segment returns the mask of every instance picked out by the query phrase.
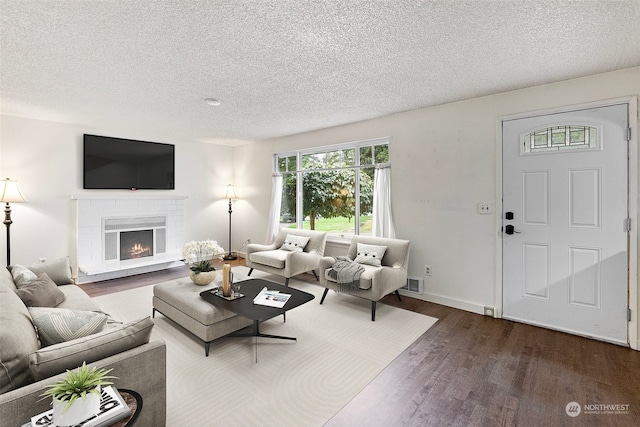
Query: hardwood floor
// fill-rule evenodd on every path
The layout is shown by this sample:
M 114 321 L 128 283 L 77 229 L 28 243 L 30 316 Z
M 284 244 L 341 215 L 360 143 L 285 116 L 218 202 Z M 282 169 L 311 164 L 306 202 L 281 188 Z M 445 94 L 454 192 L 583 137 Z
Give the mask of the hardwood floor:
M 135 288 L 151 285 L 176 278 L 186 277 L 190 274 L 187 265 L 173 268 L 116 279 L 107 280 L 79 285 L 87 294 L 93 297 Z M 245 265 L 243 257 L 236 260 L 224 261 L 232 266 L 241 265 Z M 223 265 L 222 261 L 215 261 L 211 263 L 217 270 L 221 270 Z
M 402 302 L 392 295 L 382 299 L 384 303 L 438 318 L 438 322 L 399 356 L 360 393 L 328 422 L 327 426 L 512 426 L 636 426 L 640 417 L 640 352 L 610 344 L 504 320 L 490 318 L 408 297 L 402 297 Z M 148 285 L 187 275 L 186 266 L 173 269 L 80 286 L 92 296 Z M 581 413 L 574 418 L 567 415 L 566 407 L 571 401 L 580 404 Z M 316 283 L 312 275 L 301 275 L 302 280 Z M 245 265 L 241 259 L 233 264 Z M 385 318 L 378 318 L 375 322 L 383 322 Z

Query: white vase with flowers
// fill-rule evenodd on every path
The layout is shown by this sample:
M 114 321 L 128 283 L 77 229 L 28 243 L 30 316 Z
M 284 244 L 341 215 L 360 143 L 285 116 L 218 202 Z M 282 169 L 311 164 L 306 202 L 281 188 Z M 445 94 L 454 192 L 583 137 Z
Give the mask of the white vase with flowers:
M 198 285 L 206 285 L 212 282 L 215 278 L 217 273 L 215 267 L 210 263 L 216 259 L 221 259 L 224 254 L 224 250 L 215 240 L 206 240 L 202 241 L 191 241 L 185 244 L 182 251 L 184 262 L 190 266 L 190 277 L 193 282 Z

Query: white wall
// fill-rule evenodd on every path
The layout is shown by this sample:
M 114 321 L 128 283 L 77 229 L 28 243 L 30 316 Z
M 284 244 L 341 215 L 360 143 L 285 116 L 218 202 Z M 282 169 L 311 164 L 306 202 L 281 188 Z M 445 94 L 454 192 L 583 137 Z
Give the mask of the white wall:
M 115 194 L 130 198 L 139 195 L 176 195 L 187 196 L 186 205 L 185 240 L 213 238 L 226 248 L 228 244 L 228 224 L 227 201 L 220 198 L 224 193 L 225 186 L 233 177 L 233 147 L 196 142 L 168 140 L 156 135 L 133 135 L 129 133 L 119 133 L 117 129 L 101 130 L 9 116 L 0 116 L 0 143 L 2 148 L 0 160 L 0 176 L 18 180 L 28 203 L 12 205 L 11 248 L 11 262 L 24 264 L 37 262 L 42 256 L 51 259 L 70 255 L 74 261 L 75 245 L 74 201 L 70 200 L 72 195 L 96 195 Z M 157 142 L 172 143 L 176 145 L 176 190 L 103 191 L 82 189 L 82 133 L 89 133 Z M 3 229 L 0 239 L 0 259 L 5 263 L 6 251 L 5 233 Z
M 500 272 L 496 272 L 496 246 L 501 239 L 496 224 L 496 215 L 477 215 L 477 202 L 490 202 L 497 207 L 496 174 L 497 136 L 496 124 L 500 117 L 518 113 L 640 94 L 640 67 L 630 69 L 407 112 L 390 116 L 263 142 L 255 146 L 236 147 L 236 173 L 242 177 L 243 185 L 250 190 L 246 197 L 251 209 L 243 215 L 247 224 L 246 234 L 260 241 L 264 240 L 269 200 L 267 182 L 270 178 L 272 153 L 386 136 L 391 136 L 392 190 L 393 213 L 398 237 L 412 239 L 409 277 L 425 278 L 424 299 L 480 313 L 484 306 L 499 306 L 496 295 Z M 432 265 L 433 276 L 423 277 L 424 264 Z
M 186 239 L 214 238 L 226 248 L 228 232 L 227 202 L 219 198 L 228 182 L 235 182 L 241 199 L 233 205 L 233 249 L 238 249 L 244 239 L 251 238 L 253 242 L 265 242 L 270 197 L 272 153 L 386 136 L 391 136 L 392 188 L 393 213 L 398 236 L 412 240 L 409 276 L 422 278 L 424 263 L 432 265 L 433 275 L 425 278 L 424 299 L 480 313 L 483 306 L 499 306 L 496 295 L 500 272 L 496 272 L 496 246 L 501 239 L 494 215 L 477 215 L 477 202 L 496 202 L 497 119 L 506 115 L 640 94 L 640 67 L 397 114 L 377 119 L 232 148 L 186 141 L 173 141 L 150 135 L 118 134 L 118 129 L 98 130 L 6 116 L 0 117 L 0 176 L 19 180 L 29 203 L 13 206 L 12 261 L 22 263 L 36 262 L 42 255 L 49 258 L 67 255 L 74 250 L 70 195 L 83 193 L 81 171 L 82 132 L 177 144 L 176 194 L 188 196 Z M 0 256 L 4 259 L 4 232 L 0 237 Z

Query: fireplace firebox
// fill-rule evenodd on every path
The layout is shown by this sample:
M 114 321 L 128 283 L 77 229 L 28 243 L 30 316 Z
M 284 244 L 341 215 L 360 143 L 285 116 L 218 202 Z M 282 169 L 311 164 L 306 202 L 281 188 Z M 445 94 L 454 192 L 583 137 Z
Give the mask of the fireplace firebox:
M 136 259 L 153 256 L 153 230 L 138 230 L 136 231 L 124 231 L 120 232 L 120 260 Z
M 104 261 L 140 260 L 140 262 L 147 262 L 156 257 L 166 253 L 167 243 L 167 216 L 137 216 L 133 217 L 103 218 L 103 227 Z

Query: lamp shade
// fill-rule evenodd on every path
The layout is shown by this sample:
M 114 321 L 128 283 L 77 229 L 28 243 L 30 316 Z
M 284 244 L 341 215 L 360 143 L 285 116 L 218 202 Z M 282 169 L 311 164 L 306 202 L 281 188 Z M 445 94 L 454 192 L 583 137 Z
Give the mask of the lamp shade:
M 228 200 L 234 199 L 238 199 L 238 197 L 235 188 L 233 184 L 229 184 L 226 186 L 226 190 L 225 194 L 224 199 L 230 199 Z
M 0 202 L 15 203 L 26 202 L 27 200 L 22 194 L 17 181 L 11 180 L 8 177 L 5 181 L 0 181 Z

